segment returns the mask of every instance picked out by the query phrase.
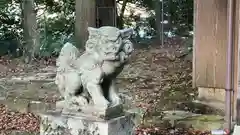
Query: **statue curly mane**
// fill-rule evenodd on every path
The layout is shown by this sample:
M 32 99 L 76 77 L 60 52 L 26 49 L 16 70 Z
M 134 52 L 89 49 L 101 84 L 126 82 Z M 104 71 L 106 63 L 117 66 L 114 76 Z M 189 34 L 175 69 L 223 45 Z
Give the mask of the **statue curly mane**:
M 116 55 L 123 46 L 121 46 L 122 42 L 122 39 L 120 38 L 121 34 L 119 29 L 114 27 L 105 26 L 98 29 L 90 27 L 88 28 L 89 34 L 89 39 L 87 40 L 85 48 L 87 53 L 88 51 L 89 53 L 93 52 L 97 52 L 101 55 Z

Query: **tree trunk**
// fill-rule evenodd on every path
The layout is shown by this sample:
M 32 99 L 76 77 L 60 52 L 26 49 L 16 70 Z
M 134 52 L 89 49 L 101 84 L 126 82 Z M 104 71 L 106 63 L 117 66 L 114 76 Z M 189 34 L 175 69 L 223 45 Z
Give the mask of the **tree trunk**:
M 129 0 L 123 0 L 123 2 L 122 6 L 118 20 L 118 26 L 121 30 L 123 28 L 124 24 L 123 17 L 124 19 L 124 14 L 128 1 Z
M 157 32 L 156 37 L 157 35 L 156 39 L 159 41 L 163 40 L 161 39 L 162 35 L 161 37 L 162 32 L 162 28 L 161 17 L 161 2 L 159 0 L 155 0 L 155 9 L 156 21 L 155 25 L 156 23 L 156 34 Z
M 95 6 L 95 0 L 76 0 L 75 9 L 76 14 L 75 27 L 75 31 L 76 47 L 80 48 L 78 49 L 83 49 L 85 45 L 86 41 L 88 38 L 88 33 L 87 28 L 90 27 L 96 27 L 96 23 Z
M 24 54 L 25 61 L 26 63 L 30 63 L 36 55 L 38 55 L 40 45 L 39 34 L 37 28 L 36 12 L 35 9 L 34 4 L 34 0 L 24 0 L 22 4 L 23 16 L 23 20 L 24 44 Z
M 172 30 L 172 20 L 173 12 L 174 12 L 172 8 L 173 4 L 173 0 L 168 0 L 168 26 L 167 30 L 170 31 Z

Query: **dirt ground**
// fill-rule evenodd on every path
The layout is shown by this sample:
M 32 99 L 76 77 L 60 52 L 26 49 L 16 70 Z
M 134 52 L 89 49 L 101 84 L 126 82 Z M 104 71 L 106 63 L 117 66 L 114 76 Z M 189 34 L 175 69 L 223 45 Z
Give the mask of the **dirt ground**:
M 120 75 L 118 80 L 118 84 L 122 91 L 126 91 L 133 99 L 130 107 L 135 106 L 144 109 L 144 119 L 141 126 L 136 130 L 138 135 L 142 135 L 145 133 L 151 133 L 151 135 L 179 135 L 203 135 L 210 133 L 191 129 L 176 128 L 164 126 L 159 117 L 161 116 L 163 111 L 168 110 L 176 110 L 180 108 L 179 104 L 183 103 L 187 101 L 193 101 L 196 97 L 197 91 L 192 88 L 192 54 L 188 52 L 184 46 L 174 45 L 168 45 L 162 46 L 157 46 L 139 47 L 135 51 L 129 65 L 126 66 L 124 70 Z M 31 113 L 10 112 L 6 107 L 2 105 L 0 111 L 0 131 L 9 132 L 17 130 L 18 131 L 25 131 L 37 133 L 39 129 L 39 117 Z M 53 58 L 40 60 L 28 65 L 23 64 L 20 59 L 10 59 L 6 57 L 2 57 L 0 60 L 0 73 L 1 78 L 11 78 L 16 76 L 34 73 L 35 74 L 42 69 L 51 66 L 55 66 L 55 59 Z M 183 108 L 194 113 L 201 113 L 202 110 L 198 110 L 187 108 Z M 58 99 L 53 100 L 49 99 L 53 102 Z M 54 95 L 50 95 L 51 98 Z M 157 117 L 159 118 L 154 121 Z

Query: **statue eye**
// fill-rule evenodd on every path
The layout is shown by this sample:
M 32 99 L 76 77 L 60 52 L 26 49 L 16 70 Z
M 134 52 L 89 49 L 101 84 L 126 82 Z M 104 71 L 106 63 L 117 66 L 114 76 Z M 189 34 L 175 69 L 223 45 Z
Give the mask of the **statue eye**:
M 128 47 L 129 51 L 131 48 L 130 44 Z

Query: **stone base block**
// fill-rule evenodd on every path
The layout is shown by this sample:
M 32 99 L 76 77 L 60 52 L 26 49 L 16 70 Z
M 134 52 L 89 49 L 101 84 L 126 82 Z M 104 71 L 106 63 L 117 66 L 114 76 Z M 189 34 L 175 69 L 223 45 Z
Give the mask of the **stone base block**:
M 239 135 L 240 133 L 240 126 L 235 125 L 233 135 Z
M 225 102 L 225 90 L 223 89 L 211 88 L 207 88 L 199 87 L 198 90 L 198 99 L 201 100 L 214 101 Z
M 94 116 L 93 118 L 89 117 L 82 117 L 79 115 L 66 115 L 62 114 L 59 112 L 48 112 L 50 113 L 41 114 L 41 116 L 40 135 L 134 135 L 135 126 L 134 121 L 134 115 L 130 114 L 126 114 L 125 116 L 118 117 L 110 120 L 96 119 Z

